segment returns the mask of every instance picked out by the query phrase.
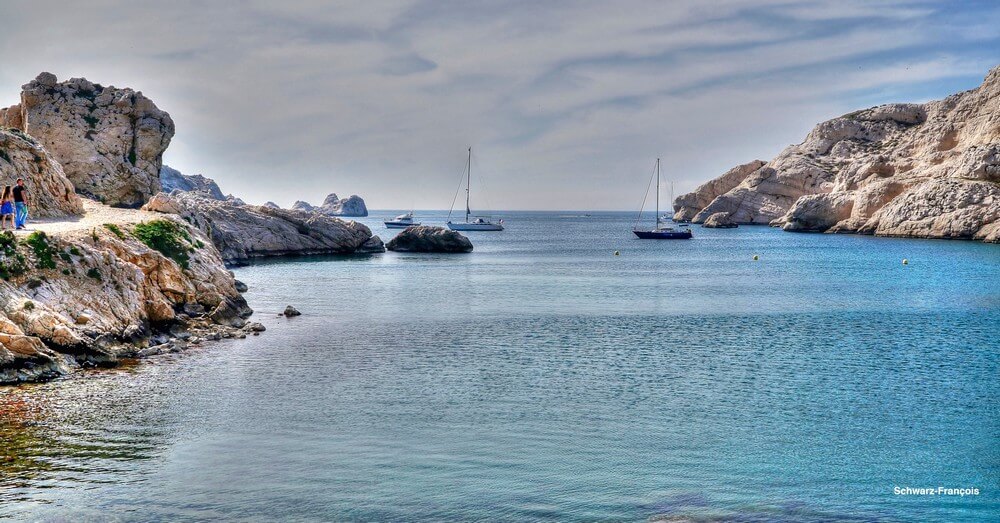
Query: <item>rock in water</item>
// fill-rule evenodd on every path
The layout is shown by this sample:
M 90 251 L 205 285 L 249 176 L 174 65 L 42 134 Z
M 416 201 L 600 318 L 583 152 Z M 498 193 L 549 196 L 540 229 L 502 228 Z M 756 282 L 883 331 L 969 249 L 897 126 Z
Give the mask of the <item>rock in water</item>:
M 320 254 L 347 254 L 361 252 L 383 252 L 380 241 L 365 225 L 352 221 L 347 221 L 317 213 L 242 204 L 238 202 L 214 200 L 198 192 L 177 192 L 170 194 L 158 193 L 143 209 L 158 212 L 177 214 L 209 236 L 227 263 L 241 263 L 257 257 L 277 255 Z
M 248 292 L 249 288 L 246 283 L 243 282 L 239 280 L 235 280 L 235 287 L 238 292 L 243 293 Z
M 113 206 L 139 207 L 160 189 L 159 173 L 163 155 L 174 133 L 174 123 L 166 112 L 159 110 L 153 102 L 137 91 L 102 86 L 77 77 L 61 83 L 50 73 L 41 73 L 37 78 L 22 87 L 21 103 L 4 111 L 1 119 L 8 123 L 16 123 L 18 128 L 40 142 L 61 165 L 63 170 L 78 192 L 93 197 Z
M 991 70 L 980 87 L 925 104 L 888 104 L 851 113 L 817 125 L 802 143 L 788 147 L 767 164 L 747 163 L 675 200 L 676 218 L 704 222 L 714 213 L 727 212 L 735 223 L 769 223 L 790 231 L 820 231 L 931 238 L 975 239 L 1000 242 L 1000 65 Z
M 292 317 L 301 315 L 301 311 L 300 313 L 296 308 L 291 305 L 287 305 L 283 312 L 283 315 L 287 317 Z
M 709 216 L 704 222 L 702 226 L 706 228 L 735 228 L 739 225 L 732 220 L 729 213 L 723 212 L 715 213 Z
M 185 175 L 164 164 L 160 170 L 160 179 L 163 191 L 168 193 L 175 190 L 184 191 L 198 191 L 206 193 L 210 197 L 217 200 L 225 200 L 226 196 L 222 192 L 216 181 L 199 174 L 191 175 Z
M 64 174 L 61 166 L 34 139 L 15 129 L 4 130 L 0 128 L 0 174 L 6 183 L 13 184 L 17 177 L 24 178 L 31 204 L 31 215 L 37 217 L 63 217 L 83 214 L 82 203 L 73 186 Z
M 455 231 L 442 227 L 420 225 L 422 226 L 411 226 L 405 229 L 387 243 L 386 248 L 391 251 L 406 252 L 449 253 L 467 253 L 473 251 L 473 245 L 469 239 Z

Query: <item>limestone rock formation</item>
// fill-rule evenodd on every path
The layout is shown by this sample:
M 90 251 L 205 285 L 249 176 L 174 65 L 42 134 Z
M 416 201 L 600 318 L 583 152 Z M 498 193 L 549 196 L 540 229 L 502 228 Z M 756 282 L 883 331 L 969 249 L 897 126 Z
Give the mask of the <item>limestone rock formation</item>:
M 279 255 L 320 254 L 340 254 L 385 251 L 381 241 L 365 225 L 352 221 L 346 221 L 314 212 L 280 209 L 215 200 L 194 192 L 177 192 L 170 194 L 158 193 L 143 209 L 164 213 L 176 214 L 205 233 L 217 247 L 226 263 L 241 263 L 257 257 Z
M 719 212 L 711 215 L 705 220 L 702 226 L 706 228 L 734 228 L 738 227 L 738 224 L 732 220 L 730 214 L 725 212 Z
M 925 104 L 889 104 L 851 113 L 817 125 L 801 144 L 790 146 L 768 163 L 753 169 L 754 163 L 739 167 L 675 201 L 676 218 L 699 222 L 718 212 L 728 212 L 737 223 L 769 223 L 791 231 L 820 231 L 931 238 L 975 239 L 998 242 L 1000 202 L 1000 66 L 990 71 L 980 87 Z M 730 187 L 742 175 L 742 180 Z
M 758 159 L 754 161 L 732 168 L 721 176 L 697 187 L 693 192 L 676 198 L 673 204 L 675 213 L 674 220 L 679 221 L 690 221 L 717 197 L 730 191 L 736 187 L 752 173 L 761 168 L 766 163 Z
M 252 312 L 237 290 L 232 274 L 226 271 L 218 251 L 201 232 L 175 217 L 151 214 L 154 233 L 148 228 L 140 233 L 137 222 L 119 222 L 105 226 L 76 228 L 48 235 L 37 233 L 31 245 L 9 233 L 0 234 L 0 247 L 4 252 L 0 271 L 0 383 L 44 380 L 65 372 L 70 367 L 85 363 L 112 364 L 122 357 L 151 354 L 152 345 L 169 344 L 173 335 L 192 329 L 206 329 L 219 334 L 221 329 L 244 329 L 245 319 Z M 141 234 L 163 234 L 165 230 L 178 245 L 178 250 L 161 252 L 145 244 Z
M 280 206 L 275 203 L 271 201 L 268 201 L 263 204 L 264 208 L 265 207 L 273 209 L 280 209 Z
M 457 232 L 443 227 L 421 225 L 408 227 L 394 237 L 386 244 L 386 248 L 391 251 L 404 252 L 445 253 L 467 253 L 473 251 L 473 245 L 469 239 Z
M 312 205 L 307 202 L 299 200 L 293 203 L 291 210 L 306 212 L 314 212 L 316 208 Z
M 28 192 L 31 217 L 63 217 L 82 214 L 83 210 L 82 203 L 73 186 L 65 176 L 61 167 L 34 139 L 15 129 L 0 131 L 0 185 L 14 185 L 17 178 L 23 178 Z
M 162 164 L 162 156 L 174 133 L 174 123 L 166 112 L 159 110 L 153 102 L 137 91 L 102 86 L 78 77 L 60 83 L 52 73 L 41 73 L 37 78 L 22 87 L 21 103 L 3 111 L 0 118 L 5 124 L 13 124 L 41 143 L 60 164 L 77 191 L 114 206 L 138 207 L 160 190 L 159 172 Z
M 293 204 L 292 209 L 301 211 L 321 213 L 330 216 L 357 217 L 364 217 L 368 216 L 368 212 L 365 202 L 360 196 L 354 195 L 344 199 L 340 199 L 337 194 L 331 193 L 325 199 L 323 203 L 319 206 L 314 206 L 304 201 L 297 201 Z
M 164 164 L 160 170 L 160 181 L 164 192 L 171 192 L 175 190 L 184 191 L 200 191 L 205 193 L 214 199 L 221 200 L 226 199 L 217 183 L 213 180 L 200 174 L 186 175 Z

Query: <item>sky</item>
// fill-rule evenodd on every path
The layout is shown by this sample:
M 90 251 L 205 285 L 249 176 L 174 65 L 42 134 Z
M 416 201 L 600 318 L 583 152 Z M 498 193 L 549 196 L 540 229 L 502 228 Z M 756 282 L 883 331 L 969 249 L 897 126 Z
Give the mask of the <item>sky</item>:
M 319 204 L 327 193 L 362 195 L 372 209 L 448 209 L 462 179 L 468 146 L 473 148 L 473 209 L 633 210 L 639 207 L 655 158 L 662 157 L 663 174 L 678 195 L 742 162 L 771 158 L 787 145 L 800 142 L 815 124 L 853 110 L 891 102 L 923 102 L 977 86 L 990 68 L 1000 64 L 1000 2 L 853 1 L 819 2 L 778 0 L 718 1 L 446 1 L 396 0 L 348 2 L 253 1 L 193 2 L 0 0 L 0 105 L 17 103 L 21 86 L 43 71 L 141 91 L 174 118 L 177 131 L 163 161 L 184 173 L 209 175 L 226 191 L 255 204 L 270 200 L 286 206 L 299 199 Z

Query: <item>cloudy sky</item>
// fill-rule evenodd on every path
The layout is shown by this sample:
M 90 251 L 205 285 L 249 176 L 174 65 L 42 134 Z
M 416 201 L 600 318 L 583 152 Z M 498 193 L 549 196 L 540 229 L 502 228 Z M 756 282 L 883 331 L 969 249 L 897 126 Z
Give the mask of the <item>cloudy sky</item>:
M 896 1 L 795 2 L 786 0 L 720 1 L 515 1 L 205 2 L 5 1 L 1 5 L 0 104 L 17 103 L 20 86 L 42 71 L 140 90 L 172 115 L 178 129 L 164 162 L 186 173 L 201 173 L 216 179 L 224 190 L 256 203 L 271 199 L 285 206 L 300 198 L 317 204 L 327 192 L 362 195 L 372 208 L 448 208 L 463 170 L 467 145 L 474 147 L 474 185 L 484 183 L 489 191 L 473 193 L 475 206 L 505 209 L 632 209 L 638 206 L 652 164 L 658 155 L 679 193 L 752 158 L 768 159 L 789 144 L 799 142 L 815 123 L 860 108 L 892 101 L 925 101 L 977 86 L 989 68 L 1000 63 L 1000 3 Z

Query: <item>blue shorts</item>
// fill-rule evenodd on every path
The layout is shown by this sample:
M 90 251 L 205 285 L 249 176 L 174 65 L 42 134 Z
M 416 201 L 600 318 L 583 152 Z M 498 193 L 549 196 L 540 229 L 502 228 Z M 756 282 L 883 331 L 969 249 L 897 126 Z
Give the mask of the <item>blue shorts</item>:
M 10 215 L 14 214 L 14 210 L 13 205 L 9 202 L 4 202 L 0 208 L 0 215 Z

